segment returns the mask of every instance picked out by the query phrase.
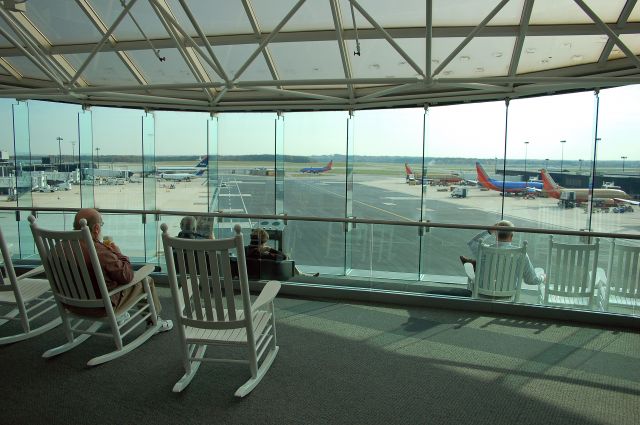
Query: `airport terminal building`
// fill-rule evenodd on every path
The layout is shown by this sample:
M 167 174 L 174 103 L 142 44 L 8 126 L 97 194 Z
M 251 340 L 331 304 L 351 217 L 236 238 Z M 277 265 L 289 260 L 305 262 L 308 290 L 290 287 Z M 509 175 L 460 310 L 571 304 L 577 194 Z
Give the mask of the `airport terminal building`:
M 0 347 L 0 353 L 16 372 L 7 378 L 13 388 L 50 385 L 49 380 L 70 379 L 69 396 L 47 394 L 47 404 L 31 406 L 37 387 L 13 394 L 3 408 L 14 422 L 56 423 L 55 413 L 65 412 L 64 421 L 114 422 L 112 407 L 100 404 L 122 381 L 138 391 L 130 400 L 119 399 L 123 423 L 221 422 L 226 423 L 420 423 L 635 423 L 638 418 L 640 325 L 640 121 L 640 3 L 634 0 L 415 0 L 393 3 L 377 0 L 245 0 L 218 2 L 183 0 L 72 1 L 0 0 L 0 227 L 16 269 L 24 272 L 42 263 L 27 219 L 32 214 L 41 228 L 68 231 L 79 208 L 96 208 L 102 213 L 104 231 L 136 265 L 151 264 L 169 318 L 173 314 L 160 224 L 177 236 L 183 216 L 196 216 L 199 232 L 220 239 L 230 238 L 239 224 L 246 244 L 257 227 L 268 231 L 269 245 L 288 256 L 282 264 L 259 263 L 249 274 L 252 289 L 259 290 L 271 279 L 283 283 L 275 303 L 281 351 L 270 372 L 248 398 L 238 402 L 226 397 L 244 369 L 205 364 L 182 398 L 172 397 L 167 371 L 180 367 L 178 337 L 169 333 L 154 337 L 138 352 L 87 371 L 76 349 L 54 361 L 38 357 L 62 336 L 60 328 L 34 339 Z M 521 249 L 511 266 L 496 252 L 507 242 L 496 237 L 496 222 L 512 222 L 509 247 Z M 156 408 L 144 401 L 145 390 L 160 402 Z M 77 389 L 102 387 L 91 395 Z M 0 316 L 12 313 L 0 302 Z M 81 406 L 95 407 L 83 418 Z M 478 261 L 464 265 L 461 256 Z

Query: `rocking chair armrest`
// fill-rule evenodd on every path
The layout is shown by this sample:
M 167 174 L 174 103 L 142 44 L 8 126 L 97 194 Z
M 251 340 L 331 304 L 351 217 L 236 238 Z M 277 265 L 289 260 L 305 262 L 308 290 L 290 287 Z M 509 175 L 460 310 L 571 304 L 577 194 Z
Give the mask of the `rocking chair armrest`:
M 149 275 L 154 269 L 154 265 L 146 264 L 144 266 L 135 272 L 132 280 L 128 283 L 124 285 L 117 287 L 108 293 L 110 296 L 117 293 L 136 285 Z
M 22 279 L 29 278 L 31 277 L 45 272 L 44 268 L 45 267 L 41 265 L 19 276 L 17 276 L 17 280 L 19 281 Z
M 258 297 L 253 304 L 251 308 L 252 312 L 256 311 L 265 305 L 273 301 L 279 291 L 281 287 L 281 283 L 278 281 L 269 281 L 262 290 Z
M 138 270 L 134 272 L 134 275 L 132 281 L 136 283 L 141 281 L 145 278 L 149 276 L 154 270 L 155 266 L 150 264 L 146 264 Z
M 472 281 L 476 280 L 475 279 L 475 272 L 471 263 L 468 262 L 464 264 L 464 269 L 466 273 L 468 278 Z

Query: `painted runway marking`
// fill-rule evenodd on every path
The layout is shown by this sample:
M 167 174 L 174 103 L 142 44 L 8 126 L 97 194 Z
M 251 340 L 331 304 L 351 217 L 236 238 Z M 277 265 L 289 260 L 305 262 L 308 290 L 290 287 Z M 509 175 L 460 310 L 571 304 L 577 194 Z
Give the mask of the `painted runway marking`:
M 229 184 L 250 184 L 265 185 L 266 183 L 267 182 L 259 181 L 228 181 Z
M 396 200 L 417 200 L 421 199 L 419 197 L 411 196 L 388 196 L 383 198 L 383 199 Z
M 238 212 L 245 213 L 245 210 L 241 208 L 226 208 L 221 210 L 223 213 L 227 213 Z
M 217 196 L 224 197 L 250 197 L 253 195 L 251 194 L 229 194 L 231 193 L 225 194 L 221 193 Z
M 427 212 L 434 212 L 435 210 L 428 208 L 424 208 L 424 211 Z M 415 208 L 419 211 L 422 211 L 422 209 L 420 208 Z
M 389 202 L 383 202 L 383 204 L 389 206 L 393 206 L 397 205 L 397 204 Z

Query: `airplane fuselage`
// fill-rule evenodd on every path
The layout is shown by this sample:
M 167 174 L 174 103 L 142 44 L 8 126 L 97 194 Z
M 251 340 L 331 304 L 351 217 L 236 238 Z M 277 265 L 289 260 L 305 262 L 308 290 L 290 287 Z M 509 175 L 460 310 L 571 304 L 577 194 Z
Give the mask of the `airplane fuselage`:
M 531 190 L 543 190 L 543 183 L 539 182 L 533 182 L 529 181 L 525 182 L 519 182 L 498 180 L 490 178 L 480 164 L 476 163 L 478 182 L 484 187 L 488 189 L 500 192 L 519 193 L 527 192 Z

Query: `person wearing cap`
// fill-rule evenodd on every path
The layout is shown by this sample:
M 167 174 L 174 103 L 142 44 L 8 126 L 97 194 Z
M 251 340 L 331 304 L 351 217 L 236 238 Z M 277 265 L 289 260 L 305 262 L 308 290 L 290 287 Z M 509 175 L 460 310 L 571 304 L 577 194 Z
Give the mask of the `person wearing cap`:
M 503 248 L 508 248 L 517 247 L 513 242 L 513 231 L 509 229 L 514 227 L 513 223 L 507 220 L 501 220 L 494 225 L 505 228 L 497 231 L 490 231 L 486 230 L 479 233 L 470 240 L 467 245 L 473 254 L 473 257 L 477 259 L 479 252 L 479 248 L 481 244 L 486 244 L 494 247 Z M 524 267 L 523 279 L 526 284 L 533 285 L 538 285 L 544 283 L 546 276 L 543 272 L 537 274 L 527 253 L 526 255 L 525 268 Z M 460 256 L 462 263 L 468 262 L 472 264 L 475 271 L 476 260 L 462 256 Z M 494 237 L 495 241 L 492 243 L 487 243 Z

